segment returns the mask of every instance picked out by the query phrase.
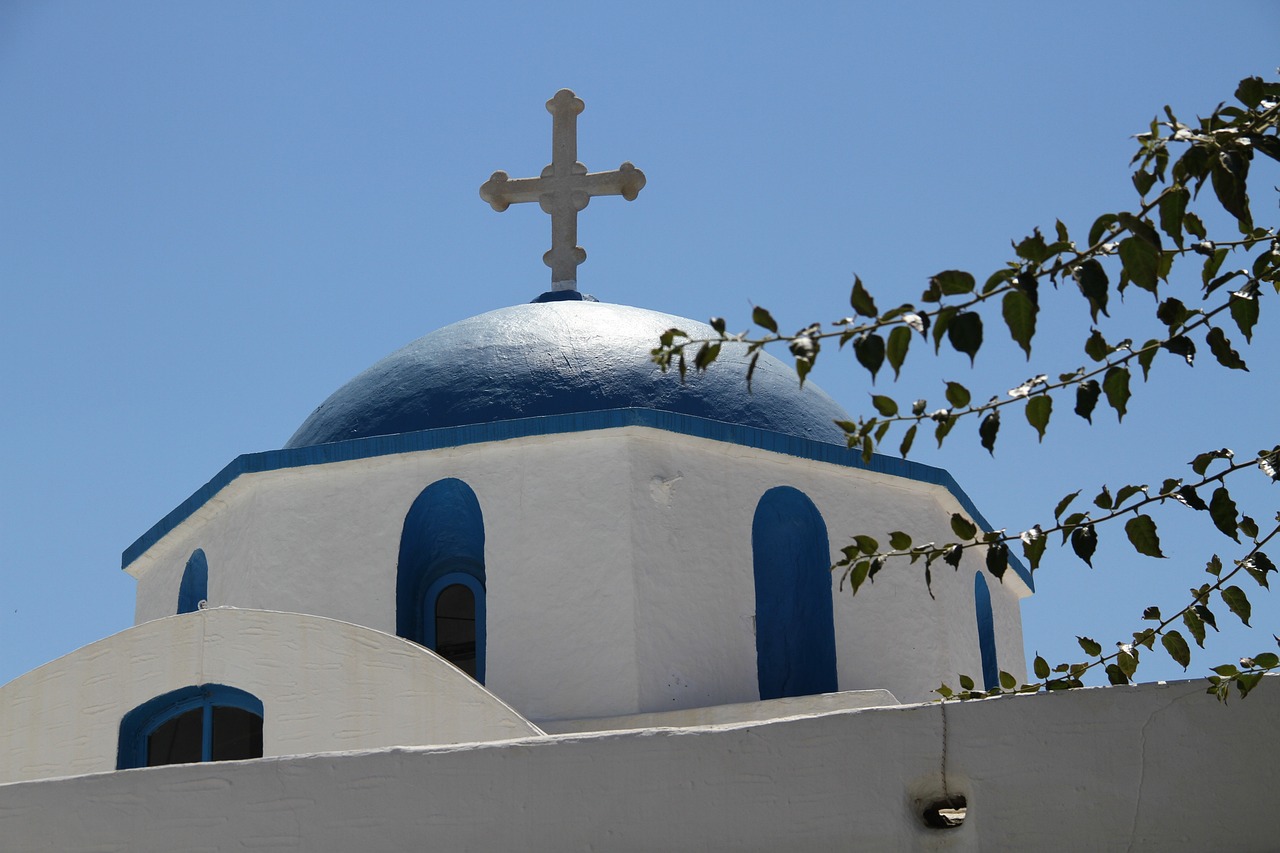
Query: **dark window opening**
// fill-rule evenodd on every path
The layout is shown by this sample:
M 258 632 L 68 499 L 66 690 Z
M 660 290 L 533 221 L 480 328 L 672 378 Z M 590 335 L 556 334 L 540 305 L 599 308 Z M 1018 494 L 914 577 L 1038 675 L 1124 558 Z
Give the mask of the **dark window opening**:
M 157 697 L 130 711 L 121 721 L 119 749 L 117 765 L 118 769 L 259 758 L 264 755 L 263 736 L 263 707 L 261 701 L 245 691 L 223 685 L 208 684 L 183 688 Z
M 962 825 L 967 815 L 967 805 L 966 798 L 961 795 L 955 795 L 930 804 L 923 812 L 922 817 L 927 827 L 941 829 L 953 829 Z
M 453 584 L 440 591 L 435 602 L 435 650 L 443 657 L 453 663 L 473 678 L 477 672 L 476 606 L 474 592 L 463 584 Z

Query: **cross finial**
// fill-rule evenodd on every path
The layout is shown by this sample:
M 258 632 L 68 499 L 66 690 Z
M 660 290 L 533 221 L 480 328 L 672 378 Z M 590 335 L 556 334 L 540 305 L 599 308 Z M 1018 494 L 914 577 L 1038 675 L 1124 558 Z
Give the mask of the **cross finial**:
M 480 197 L 499 212 L 506 210 L 511 204 L 536 201 L 552 219 L 552 247 L 542 258 L 552 271 L 552 291 L 576 290 L 576 267 L 586 259 L 586 253 L 577 243 L 577 213 L 587 207 L 591 196 L 621 195 L 628 201 L 635 199 L 646 182 L 644 173 L 626 161 L 615 171 L 591 173 L 577 159 L 576 127 L 578 114 L 584 110 L 584 103 L 569 89 L 561 89 L 545 104 L 553 119 L 553 158 L 537 178 L 511 179 L 505 171 L 497 171 L 480 187 Z

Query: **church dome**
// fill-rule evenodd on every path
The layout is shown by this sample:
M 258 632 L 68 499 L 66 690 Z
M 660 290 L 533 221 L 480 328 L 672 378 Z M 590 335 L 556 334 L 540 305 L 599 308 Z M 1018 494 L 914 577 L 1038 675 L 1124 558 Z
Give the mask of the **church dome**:
M 699 376 L 691 368 L 683 385 L 676 373 L 662 374 L 648 356 L 664 330 L 675 326 L 696 337 L 715 335 L 707 324 L 640 308 L 577 300 L 524 304 L 488 312 L 439 329 L 394 352 L 339 388 L 308 417 L 286 444 L 287 449 L 353 439 L 522 418 L 632 408 L 661 410 L 782 433 L 823 442 L 844 444 L 844 433 L 833 421 L 849 417 L 838 404 L 810 382 L 801 388 L 792 368 L 766 353 L 761 355 L 748 393 L 745 379 L 747 360 L 744 346 L 727 344 L 713 368 Z

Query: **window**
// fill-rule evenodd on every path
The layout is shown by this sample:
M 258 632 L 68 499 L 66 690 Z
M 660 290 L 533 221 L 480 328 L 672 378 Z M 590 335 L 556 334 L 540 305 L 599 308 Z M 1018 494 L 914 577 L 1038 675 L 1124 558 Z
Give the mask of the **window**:
M 121 721 L 117 765 L 119 769 L 214 761 L 238 760 L 263 757 L 263 707 L 260 700 L 245 691 L 223 685 L 207 684 L 183 688 L 154 698 L 127 713 Z
M 208 564 L 206 556 L 202 549 L 196 549 L 188 559 L 180 584 L 177 612 L 179 614 L 193 612 L 199 609 L 201 604 L 207 601 L 208 573 Z
M 818 694 L 838 690 L 829 543 L 825 523 L 817 508 L 807 496 L 792 487 L 776 487 L 763 494 L 757 506 L 751 527 L 756 606 L 756 639 L 759 692 L 762 699 Z
M 483 683 L 485 675 L 485 583 L 483 515 L 473 490 L 459 479 L 450 478 L 435 482 L 422 491 L 411 506 L 404 521 L 397 570 L 396 611 L 397 634 L 432 649 Z
M 984 690 L 991 690 L 999 686 L 999 671 L 997 658 L 990 591 L 984 575 L 979 571 L 975 576 L 975 605 Z

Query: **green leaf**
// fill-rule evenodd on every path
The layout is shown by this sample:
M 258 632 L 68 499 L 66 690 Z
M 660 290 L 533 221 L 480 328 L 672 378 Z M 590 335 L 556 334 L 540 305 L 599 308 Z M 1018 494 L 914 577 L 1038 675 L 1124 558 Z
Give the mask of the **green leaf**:
M 1159 608 L 1155 606 L 1151 606 L 1144 609 L 1142 617 L 1144 620 L 1157 621 L 1157 622 L 1162 621 Z
M 1140 196 L 1145 197 L 1156 180 L 1156 176 L 1141 169 L 1134 173 L 1131 177 L 1133 183 Z
M 1101 216 L 1096 219 L 1091 228 L 1088 239 L 1089 246 L 1093 246 L 1099 243 L 1107 234 L 1108 228 L 1118 221 L 1118 217 L 1114 214 L 1108 213 Z
M 1148 341 L 1138 350 L 1137 359 L 1143 371 L 1143 377 L 1144 381 L 1148 379 L 1151 365 L 1154 360 L 1155 356 L 1161 348 L 1161 342 L 1153 339 Z
M 894 550 L 904 551 L 910 548 L 912 543 L 912 538 L 906 533 L 902 531 L 895 531 L 890 533 L 890 545 Z
M 1008 545 L 1001 540 L 988 545 L 985 561 L 988 572 L 997 579 L 1002 581 L 1003 577 L 1008 566 Z
M 882 395 L 872 395 L 872 404 L 882 416 L 889 417 L 897 416 L 898 411 L 898 404 L 890 397 Z
M 953 408 L 963 408 L 969 405 L 971 399 L 971 395 L 968 389 L 962 384 L 949 380 L 946 384 L 946 398 Z
M 1107 310 L 1109 291 L 1109 281 L 1104 268 L 1100 262 L 1092 258 L 1083 262 L 1073 271 L 1073 275 L 1081 292 L 1085 296 L 1089 303 L 1092 321 L 1096 323 L 1099 311 L 1105 316 L 1109 316 Z
M 1100 508 L 1106 510 L 1112 509 L 1116 503 L 1107 486 L 1104 485 L 1100 493 L 1094 498 L 1094 504 Z
M 1237 219 L 1242 232 L 1252 231 L 1253 226 L 1246 186 L 1249 166 L 1249 160 L 1238 152 L 1227 150 L 1221 152 L 1218 157 L 1212 159 L 1210 173 L 1211 183 L 1219 202 L 1225 210 Z
M 1096 329 L 1091 329 L 1090 334 L 1086 341 L 1084 349 L 1086 354 L 1095 362 L 1102 362 L 1114 350 L 1107 343 L 1101 333 Z
M 1055 520 L 1060 519 L 1061 515 L 1069 505 L 1080 493 L 1079 490 L 1063 497 L 1054 509 L 1054 516 Z
M 1189 317 L 1190 313 L 1183 302 L 1176 298 L 1169 298 L 1162 301 L 1159 305 L 1156 313 L 1159 320 L 1170 328 L 1171 332 L 1184 324 Z
M 1038 307 L 1022 290 L 1012 290 L 1004 295 L 1002 302 L 1003 316 L 1013 340 L 1019 344 L 1029 360 L 1031 353 L 1031 341 L 1035 334 Z
M 1193 609 L 1187 609 L 1183 614 L 1183 621 L 1199 647 L 1204 648 L 1205 630 L 1203 622 Z
M 1242 673 L 1236 679 L 1236 685 L 1242 699 L 1262 681 L 1263 673 Z
M 1163 558 L 1155 522 L 1150 516 L 1139 514 L 1125 523 L 1125 530 L 1130 542 L 1139 553 L 1150 557 Z
M 1126 406 L 1130 396 L 1129 383 L 1130 375 L 1128 369 L 1123 367 L 1113 366 L 1107 370 L 1102 385 L 1109 404 L 1117 411 L 1118 420 L 1122 420 L 1127 410 Z
M 880 335 L 868 332 L 864 332 L 854 338 L 852 345 L 856 360 L 870 372 L 873 384 L 877 373 L 885 360 L 885 341 Z
M 945 270 L 932 277 L 930 281 L 931 286 L 936 286 L 943 295 L 962 295 L 972 293 L 975 287 L 976 282 L 972 274 L 959 270 Z
M 1091 423 L 1091 416 L 1101 393 L 1101 387 L 1096 380 L 1090 379 L 1082 382 L 1077 386 L 1076 397 L 1075 413 L 1079 415 Z
M 1248 371 L 1246 364 L 1232 347 L 1229 341 L 1220 327 L 1211 327 L 1206 336 L 1206 340 L 1212 353 L 1221 365 L 1227 368 Z
M 1249 574 L 1264 588 L 1270 589 L 1266 573 L 1276 571 L 1276 566 L 1264 552 L 1257 551 L 1254 555 L 1245 561 L 1244 566 Z
M 1190 652 L 1189 645 L 1178 630 L 1169 629 L 1161 638 L 1162 645 L 1172 659 L 1186 670 L 1190 662 Z
M 1256 109 L 1267 95 L 1267 88 L 1262 78 L 1254 76 L 1246 78 L 1240 81 L 1234 95 L 1240 102 L 1251 109 Z
M 1159 210 L 1159 217 L 1162 230 L 1181 248 L 1183 244 L 1183 225 L 1186 207 L 1190 199 L 1190 193 L 1185 187 L 1177 186 L 1171 188 L 1160 201 Z
M 1036 526 L 1022 533 L 1019 538 L 1022 543 L 1023 553 L 1033 571 L 1037 569 L 1047 546 L 1048 538 L 1037 524 Z
M 1049 664 L 1043 657 L 1036 655 L 1033 664 L 1033 671 L 1036 677 L 1041 680 L 1047 679 L 1051 675 L 1051 670 Z
M 776 334 L 778 331 L 778 327 L 771 315 L 769 311 L 762 307 L 756 306 L 753 310 L 752 319 L 753 323 L 767 330 Z
M 857 535 L 853 537 L 856 546 L 859 551 L 867 555 L 875 554 L 879 548 L 879 543 L 875 538 L 865 535 Z
M 959 563 L 963 553 L 963 549 L 961 545 L 957 544 L 952 544 L 945 549 L 943 555 L 943 561 L 954 569 L 958 569 Z
M 1216 577 L 1220 576 L 1223 566 L 1221 560 L 1215 553 L 1206 564 L 1206 572 Z
M 1224 448 L 1219 450 L 1202 453 L 1197 455 L 1189 464 L 1197 474 L 1203 476 L 1211 462 L 1218 459 L 1231 460 L 1235 455 L 1229 448 Z
M 1128 230 L 1137 238 L 1148 244 L 1158 252 L 1163 248 L 1159 234 L 1153 225 L 1145 219 L 1126 212 L 1117 214 L 1120 225 Z
M 994 453 L 994 446 L 1000 426 L 1000 411 L 993 409 L 986 414 L 979 423 L 980 443 L 992 456 Z
M 971 691 L 975 689 L 975 684 L 972 678 L 966 675 L 959 675 L 959 682 L 962 689 Z
M 855 312 L 863 316 L 875 318 L 879 315 L 873 299 L 863 286 L 860 277 L 856 276 L 850 298 L 851 306 Z
M 1248 627 L 1251 614 L 1251 605 L 1244 591 L 1238 586 L 1233 585 L 1221 590 L 1221 597 L 1231 611 Z
M 1091 657 L 1097 657 L 1101 655 L 1102 649 L 1101 645 L 1090 638 L 1081 636 L 1077 636 L 1077 640 L 1084 653 Z
M 1202 271 L 1202 283 L 1206 289 L 1206 295 L 1211 286 L 1216 287 L 1223 283 L 1213 284 L 1217 279 L 1217 274 L 1228 254 L 1228 248 L 1218 248 L 1211 251 L 1204 264 Z
M 1160 345 L 1170 352 L 1183 358 L 1189 366 L 1194 366 L 1194 361 L 1196 353 L 1196 348 L 1194 342 L 1189 338 L 1184 335 L 1177 335 L 1167 340 Z
M 1237 530 L 1238 515 L 1237 506 L 1225 486 L 1219 486 L 1214 492 L 1209 503 L 1209 512 L 1214 523 L 1217 528 L 1235 541 L 1239 542 Z
M 1006 690 L 1014 690 L 1017 686 L 1017 680 L 1013 675 L 1005 671 L 999 671 L 999 681 L 1002 688 Z
M 957 314 L 953 317 L 947 327 L 947 338 L 954 349 L 969 356 L 972 365 L 983 340 L 982 318 L 977 312 L 965 311 Z
M 859 588 L 867 578 L 870 567 L 870 561 L 865 559 L 857 562 L 850 573 L 851 593 L 856 595 Z
M 721 344 L 703 343 L 699 349 L 695 357 L 694 362 L 695 369 L 700 372 L 706 370 L 717 358 L 721 349 Z
M 1177 498 L 1183 503 L 1194 510 L 1201 511 L 1208 511 L 1208 506 L 1199 496 L 1194 487 L 1189 485 L 1185 485 L 1178 488 L 1177 493 Z
M 1107 675 L 1109 684 L 1114 686 L 1130 684 L 1129 678 L 1118 664 L 1112 663 L 1105 666 L 1105 674 Z
M 894 371 L 894 378 L 897 379 L 908 351 L 911 340 L 911 331 L 909 327 L 904 325 L 896 326 L 889 332 L 886 351 L 887 358 Z
M 902 457 L 906 458 L 914 441 L 917 430 L 917 425 L 913 424 L 906 431 L 900 445 L 899 452 Z
M 1119 507 L 1132 496 L 1141 492 L 1145 492 L 1147 487 L 1144 485 L 1126 485 L 1117 492 L 1115 500 L 1115 507 Z
M 1031 236 L 1025 238 L 1014 246 L 1015 250 L 1019 257 L 1036 264 L 1043 262 L 1050 256 L 1050 251 L 1038 227 Z
M 1124 272 L 1135 285 L 1153 293 L 1157 291 L 1161 252 L 1150 243 L 1136 237 L 1129 237 L 1120 242 L 1118 249 Z
M 950 521 L 951 529 L 960 540 L 974 540 L 978 530 L 977 526 L 960 513 L 952 513 Z
M 1119 668 L 1128 678 L 1132 678 L 1136 671 L 1138 663 L 1136 655 L 1126 651 L 1122 650 L 1117 653 L 1116 660 L 1116 664 Z
M 1268 669 L 1273 669 L 1280 665 L 1280 657 L 1274 653 L 1264 652 L 1253 656 L 1254 665 L 1261 668 Z
M 1093 523 L 1085 523 L 1072 530 L 1070 536 L 1071 545 L 1076 555 L 1092 568 L 1091 558 L 1096 550 L 1097 542 L 1097 535 Z
M 1025 412 L 1028 422 L 1037 430 L 1040 440 L 1042 441 L 1052 413 L 1052 398 L 1046 393 L 1028 397 Z
M 1253 329 L 1259 319 L 1259 301 L 1256 295 L 1246 297 L 1234 292 L 1229 300 L 1229 310 L 1246 341 L 1251 343 Z

